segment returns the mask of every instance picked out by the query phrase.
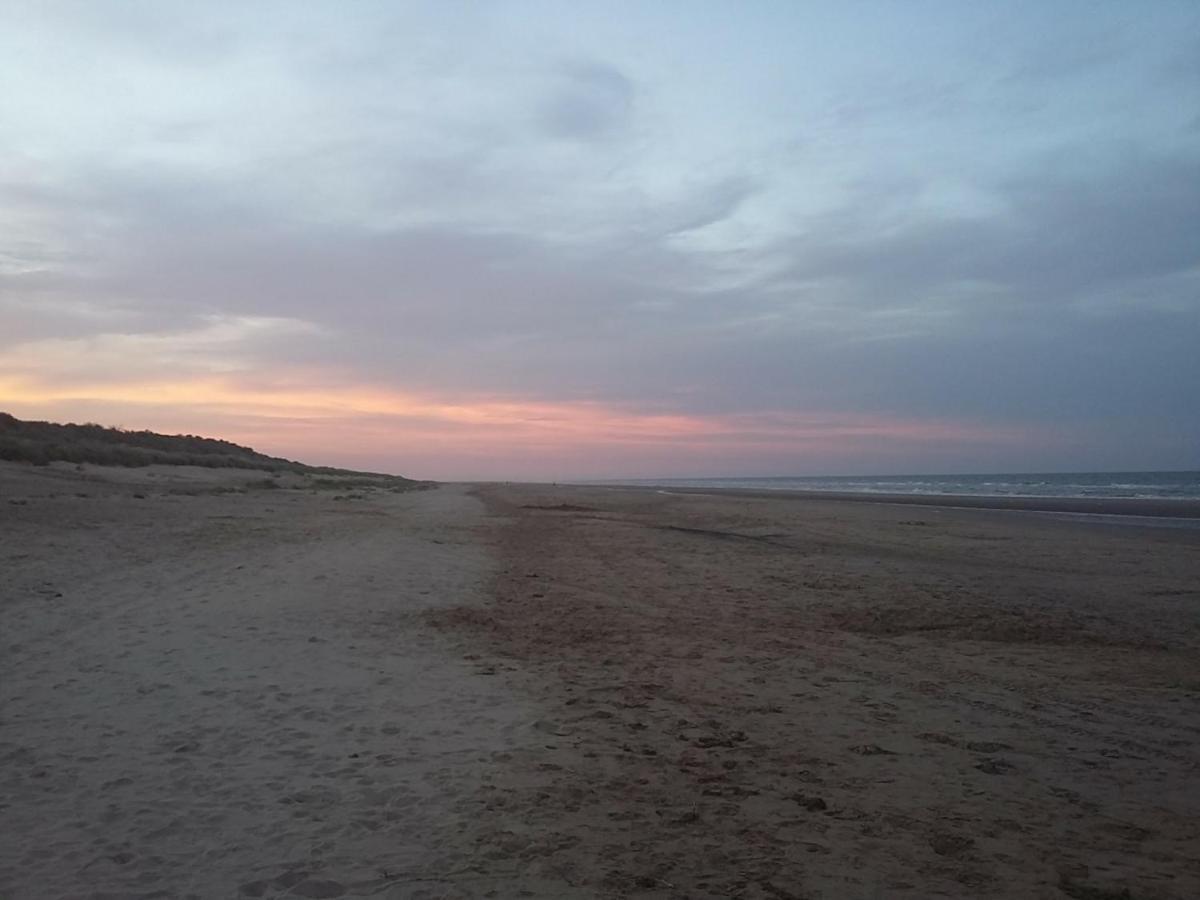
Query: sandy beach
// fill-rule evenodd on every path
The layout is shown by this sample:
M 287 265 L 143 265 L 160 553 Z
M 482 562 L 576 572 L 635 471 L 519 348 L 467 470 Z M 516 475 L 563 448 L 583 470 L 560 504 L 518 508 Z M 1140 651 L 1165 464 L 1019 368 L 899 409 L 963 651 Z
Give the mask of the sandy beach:
M 524 485 L 454 485 L 402 493 L 358 487 L 315 489 L 289 475 L 268 488 L 260 472 L 157 467 L 132 470 L 0 464 L 0 818 L 0 898 L 562 897 L 917 898 L 931 897 L 1184 898 L 1200 895 L 1200 531 L 1069 521 L 1010 512 L 848 501 Z

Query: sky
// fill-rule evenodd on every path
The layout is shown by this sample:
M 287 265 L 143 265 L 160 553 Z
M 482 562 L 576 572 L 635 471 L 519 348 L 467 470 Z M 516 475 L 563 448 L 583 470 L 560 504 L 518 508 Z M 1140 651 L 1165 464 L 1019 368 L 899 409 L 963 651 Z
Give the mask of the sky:
M 220 436 L 287 458 L 437 479 L 533 479 L 1169 469 L 1200 469 L 1200 3 L 1185 2 L 701 2 L 230 2 L 0 1 L 0 409 L 21 417 Z

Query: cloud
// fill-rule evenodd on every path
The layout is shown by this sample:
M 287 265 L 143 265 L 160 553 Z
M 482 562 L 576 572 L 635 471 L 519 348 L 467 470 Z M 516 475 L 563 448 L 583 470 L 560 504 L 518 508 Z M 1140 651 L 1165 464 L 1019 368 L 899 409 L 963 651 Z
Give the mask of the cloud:
M 79 336 L 34 339 L 11 346 L 0 357 L 0 373 L 42 384 L 61 382 L 80 386 L 137 382 L 149 377 L 173 379 L 259 368 L 259 355 L 273 344 L 321 334 L 313 324 L 296 319 L 246 316 L 214 315 L 201 317 L 194 327 L 157 333 L 108 331 Z M 101 328 L 110 323 L 98 319 Z
M 866 197 L 859 203 L 857 215 L 844 215 L 830 234 L 804 235 L 785 276 L 799 283 L 830 280 L 857 287 L 857 299 L 867 304 L 892 305 L 933 297 L 942 298 L 953 288 L 965 304 L 992 298 L 1005 304 L 1064 304 L 1131 290 L 1129 301 L 1138 303 L 1137 284 L 1182 274 L 1200 267 L 1200 249 L 1193 238 L 1200 219 L 1200 160 L 1184 157 L 1157 158 L 1117 152 L 1090 170 L 1081 172 L 1077 162 L 1068 168 L 1058 162 L 997 182 L 992 188 L 998 213 L 989 216 L 933 217 L 895 224 L 884 220 Z M 1192 301 L 1192 294 L 1183 292 L 1173 300 L 1184 305 Z
M 754 180 L 745 176 L 734 176 L 716 180 L 691 194 L 669 211 L 669 217 L 660 227 L 661 232 L 669 236 L 677 236 L 702 229 L 725 220 L 737 212 L 740 207 L 758 188 Z
M 895 460 L 950 459 L 902 430 L 824 432 L 811 421 L 915 423 L 975 461 L 988 441 L 1017 461 L 1019 443 L 1065 460 L 1082 445 L 1046 438 L 1046 428 L 1103 436 L 1097 447 L 1133 447 L 1150 426 L 1165 435 L 1154 458 L 1184 459 L 1197 421 L 1188 387 L 1200 381 L 1191 335 L 1200 329 L 1197 225 L 1200 221 L 1200 153 L 1178 122 L 1195 89 L 1162 71 L 1186 40 L 1153 23 L 1125 33 L 1111 10 L 1057 53 L 1071 15 L 1046 32 L 1042 15 L 1013 14 L 993 54 L 980 56 L 979 13 L 915 20 L 898 35 L 885 12 L 871 30 L 833 15 L 826 31 L 794 13 L 690 19 L 688 40 L 675 40 L 658 12 L 575 21 L 574 11 L 518 20 L 503 7 L 421 5 L 273 18 L 289 8 L 215 4 L 174 17 L 131 4 L 109 22 L 52 10 L 0 38 L 0 75 L 34 87 L 0 97 L 0 115 L 13 124 L 0 138 L 0 363 L 12 401 L 99 404 L 168 421 L 172 398 L 192 396 L 198 417 L 283 438 L 285 425 L 269 416 L 272 391 L 307 442 L 331 409 L 347 403 L 370 440 L 420 441 L 429 460 L 527 429 L 511 459 L 588 459 L 549 422 L 610 423 L 586 433 L 644 467 L 673 464 L 667 445 L 685 446 L 697 465 L 798 471 L 800 466 L 883 465 L 887 446 L 914 448 Z M 405 397 L 409 413 L 350 400 Z M 445 411 L 457 404 L 492 416 L 468 421 Z M 852 53 L 824 34 L 860 35 Z M 54 45 L 63 53 L 31 56 L 27 47 Z M 328 405 L 303 404 L 326 390 Z
M 1009 78 L 1013 82 L 1043 82 L 1084 75 L 1118 59 L 1130 51 L 1130 42 L 1114 23 L 1102 21 L 1085 25 L 1074 23 L 1070 29 L 1058 29 L 1030 42 L 1013 56 Z M 990 52 L 996 53 L 994 41 Z
M 760 277 L 757 254 L 741 281 L 728 282 L 728 255 L 674 244 L 673 231 L 725 217 L 751 190 L 748 181 L 717 182 L 643 228 L 636 238 L 565 245 L 534 235 L 454 228 L 382 230 L 288 225 L 254 216 L 186 215 L 172 201 L 187 186 L 154 192 L 159 202 L 134 208 L 134 227 L 102 270 L 17 277 L 9 293 L 24 298 L 20 322 L 32 322 L 30 285 L 52 286 L 58 309 L 36 333 L 50 334 L 64 316 L 74 315 L 73 334 L 109 329 L 114 315 L 130 333 L 159 334 L 205 326 L 207 316 L 311 323 L 324 337 L 260 342 L 248 349 L 260 367 L 306 367 L 323 377 L 425 391 L 478 391 L 479 386 L 541 402 L 604 402 L 630 409 L 701 415 L 823 407 L 932 416 L 941 409 L 976 415 L 982 403 L 1010 418 L 1024 415 L 1036 422 L 1103 410 L 1097 394 L 1073 375 L 1085 339 L 1111 356 L 1114 343 L 1176 363 L 1126 373 L 1127 390 L 1105 389 L 1128 416 L 1150 395 L 1180 403 L 1178 384 L 1195 369 L 1176 336 L 1196 317 L 1189 221 L 1193 204 L 1189 162 L 1126 158 L 1098 166 L 1086 177 L 1049 166 L 994 186 L 996 213 L 948 219 L 943 210 L 896 216 L 920 190 L 900 185 L 890 201 L 875 188 L 804 231 L 762 251 L 776 261 L 770 277 Z M 216 365 L 233 349 L 211 344 Z
M 617 69 L 609 65 L 594 62 L 568 64 L 562 67 L 559 80 L 541 110 L 541 122 L 547 133 L 555 137 L 572 140 L 591 141 L 610 137 L 624 130 L 632 114 L 635 94 L 633 82 Z
M 99 4 L 78 0 L 52 0 L 39 5 L 38 12 L 47 26 L 44 33 L 66 39 L 80 37 L 95 46 L 108 48 L 116 57 L 132 54 L 177 64 L 202 65 L 228 59 L 239 45 L 237 16 L 200 14 L 192 4 L 176 2 L 148 2 L 137 0 L 115 4 Z

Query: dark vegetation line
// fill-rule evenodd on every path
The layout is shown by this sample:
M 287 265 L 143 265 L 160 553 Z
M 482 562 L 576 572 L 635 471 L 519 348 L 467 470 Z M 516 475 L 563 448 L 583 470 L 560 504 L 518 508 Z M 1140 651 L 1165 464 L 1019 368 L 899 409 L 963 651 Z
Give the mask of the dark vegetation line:
M 223 440 L 192 435 L 165 435 L 147 431 L 130 431 L 93 424 L 60 424 L 41 421 L 25 421 L 0 411 L 0 459 L 44 466 L 56 461 L 130 467 L 139 467 L 157 464 L 198 466 L 211 468 L 226 467 L 316 475 L 357 475 L 414 485 L 419 482 L 398 476 L 358 472 L 330 467 L 308 465 L 259 453 L 250 448 Z

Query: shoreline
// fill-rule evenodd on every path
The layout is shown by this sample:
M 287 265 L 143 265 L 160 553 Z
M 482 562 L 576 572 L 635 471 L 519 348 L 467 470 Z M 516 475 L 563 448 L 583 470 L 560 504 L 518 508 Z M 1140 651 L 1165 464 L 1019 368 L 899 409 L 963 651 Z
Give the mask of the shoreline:
M 1200 500 L 1139 498 L 1072 498 L 987 495 L 921 494 L 809 491 L 789 489 L 708 488 L 613 484 L 593 487 L 622 490 L 647 491 L 671 495 L 679 494 L 760 499 L 778 499 L 834 501 L 978 510 L 991 510 L 1146 518 L 1193 519 L 1200 528 Z

